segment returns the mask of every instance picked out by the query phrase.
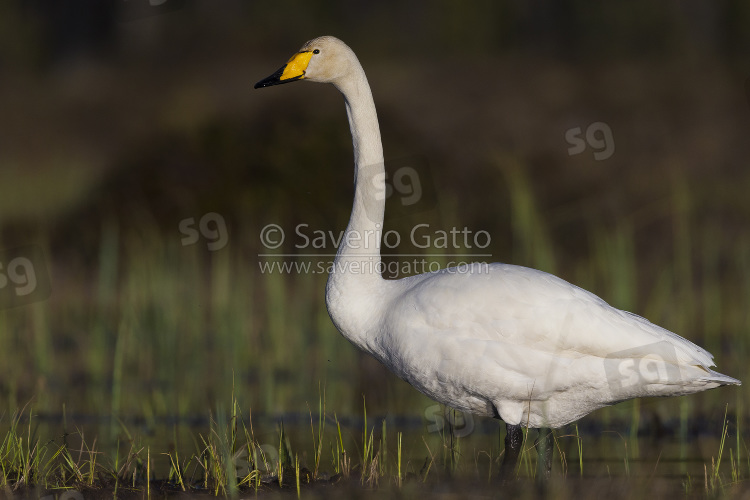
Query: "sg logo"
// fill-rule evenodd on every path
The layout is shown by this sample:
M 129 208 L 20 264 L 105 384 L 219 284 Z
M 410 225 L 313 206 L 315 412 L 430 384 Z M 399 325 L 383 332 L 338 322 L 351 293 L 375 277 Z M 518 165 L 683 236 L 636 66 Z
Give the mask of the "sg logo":
M 605 122 L 594 122 L 587 127 L 585 134 L 585 140 L 581 137 L 582 131 L 581 127 L 575 127 L 566 131 L 565 136 L 566 141 L 572 146 L 568 148 L 568 154 L 571 156 L 579 154 L 585 151 L 587 144 L 594 149 L 594 159 L 598 161 L 605 160 L 611 157 L 615 150 L 615 146 L 612 132 L 610 127 Z
M 202 236 L 208 240 L 207 247 L 209 251 L 214 251 L 219 250 L 225 247 L 228 241 L 228 236 L 226 223 L 224 219 L 220 214 L 214 212 L 210 212 L 203 215 L 198 222 L 198 229 L 195 228 L 195 218 L 187 218 L 180 221 L 179 226 L 179 230 L 185 236 L 180 240 L 183 246 L 195 244 Z
M 0 308 L 17 306 L 46 299 L 52 293 L 44 257 L 40 248 L 36 246 L 26 246 L 0 252 Z
M 448 407 L 441 407 L 441 405 L 432 405 L 426 409 L 424 414 L 426 419 L 431 422 L 427 427 L 429 433 L 442 432 L 446 427 L 452 430 L 454 436 L 461 438 L 470 435 L 474 429 L 474 424 L 472 415 L 458 410 L 453 410 Z
M 37 285 L 37 281 L 33 263 L 27 257 L 16 257 L 7 263 L 6 269 L 3 269 L 3 263 L 0 261 L 0 289 L 7 287 L 10 283 L 16 296 L 20 297 L 28 295 L 36 290 Z
M 379 200 L 387 199 L 394 195 L 394 187 L 397 192 L 400 203 L 404 206 L 410 206 L 415 204 L 421 199 L 422 191 L 420 179 L 417 170 L 410 166 L 406 166 L 400 168 L 393 173 L 393 182 L 389 182 L 387 171 L 372 178 L 375 184 L 384 183 L 385 187 L 385 191 L 380 190 L 375 197 Z
M 604 365 L 606 377 L 614 398 L 627 398 L 632 397 L 632 391 L 642 386 L 665 384 L 677 384 L 682 380 L 676 351 L 673 345 L 665 340 L 655 343 L 609 354 L 604 360 Z M 647 358 L 644 353 L 649 353 Z
M 432 209 L 436 204 L 436 192 L 426 160 L 420 157 L 408 157 L 395 160 L 389 160 L 383 164 L 366 167 L 360 175 L 364 175 L 363 182 L 369 184 L 377 190 L 375 196 L 378 201 L 386 200 L 385 216 L 387 220 Z M 373 218 L 381 216 L 383 214 L 372 213 Z

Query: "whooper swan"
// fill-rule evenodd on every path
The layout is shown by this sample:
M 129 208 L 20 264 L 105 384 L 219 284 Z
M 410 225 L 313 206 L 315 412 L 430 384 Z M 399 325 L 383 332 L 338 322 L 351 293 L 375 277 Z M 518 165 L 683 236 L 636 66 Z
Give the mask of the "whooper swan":
M 695 344 L 636 315 L 613 308 L 598 297 L 551 274 L 524 267 L 498 263 L 473 268 L 473 273 L 456 267 L 396 280 L 384 280 L 380 273 L 380 240 L 385 205 L 384 160 L 376 111 L 367 78 L 354 52 L 337 38 L 326 36 L 308 41 L 281 69 L 255 85 L 255 89 L 300 80 L 331 83 L 343 94 L 353 142 L 356 186 L 351 216 L 326 286 L 326 304 L 332 321 L 343 336 L 427 396 L 454 409 L 502 419 L 507 425 L 506 448 L 501 475 L 513 470 L 521 442 L 521 426 L 540 429 L 561 427 L 599 408 L 641 396 L 678 396 L 741 382 L 712 370 L 712 355 Z M 542 457 L 548 476 L 552 449 L 547 436 Z

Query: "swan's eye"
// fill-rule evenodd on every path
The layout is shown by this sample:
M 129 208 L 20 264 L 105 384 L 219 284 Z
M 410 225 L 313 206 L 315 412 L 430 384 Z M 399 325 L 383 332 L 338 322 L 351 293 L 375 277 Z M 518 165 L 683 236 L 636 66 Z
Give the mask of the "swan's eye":
M 320 52 L 320 50 L 318 49 L 314 49 L 313 52 L 313 54 L 319 54 Z

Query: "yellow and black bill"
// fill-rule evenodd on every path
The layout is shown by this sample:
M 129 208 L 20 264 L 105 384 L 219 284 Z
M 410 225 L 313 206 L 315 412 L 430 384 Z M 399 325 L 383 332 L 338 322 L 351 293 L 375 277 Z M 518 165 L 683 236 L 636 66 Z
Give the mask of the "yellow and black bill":
M 281 68 L 271 75 L 255 84 L 253 88 L 262 88 L 287 83 L 294 81 L 300 80 L 305 78 L 305 72 L 313 52 L 311 51 L 304 51 L 296 54 L 288 61 L 286 65 Z

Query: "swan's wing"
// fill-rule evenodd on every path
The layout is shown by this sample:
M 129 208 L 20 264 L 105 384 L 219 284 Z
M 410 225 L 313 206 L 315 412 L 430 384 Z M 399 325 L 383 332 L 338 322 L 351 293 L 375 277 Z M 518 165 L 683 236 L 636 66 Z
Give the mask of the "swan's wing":
M 487 267 L 484 274 L 462 274 L 450 270 L 401 281 L 402 289 L 389 309 L 378 349 L 381 359 L 395 372 L 426 394 L 452 407 L 487 415 L 498 414 L 507 422 L 558 426 L 574 420 L 602 406 L 635 397 L 686 394 L 740 381 L 711 371 L 712 357 L 708 352 L 683 338 L 640 317 L 614 308 L 596 296 L 544 272 L 516 266 L 494 264 Z
M 689 341 L 636 315 L 612 307 L 600 298 L 553 275 L 524 267 L 500 264 L 487 265 L 484 273 L 463 274 L 446 271 L 429 275 L 409 283 L 393 309 L 396 323 L 401 315 L 409 325 L 393 325 L 394 328 L 432 332 L 436 340 L 467 343 L 488 342 L 486 348 L 466 349 L 462 352 L 482 352 L 501 349 L 511 352 L 519 349 L 566 359 L 590 356 L 606 359 L 619 358 L 645 358 L 664 355 L 658 347 L 667 348 L 679 364 L 699 366 L 706 370 L 714 364 L 710 353 Z

